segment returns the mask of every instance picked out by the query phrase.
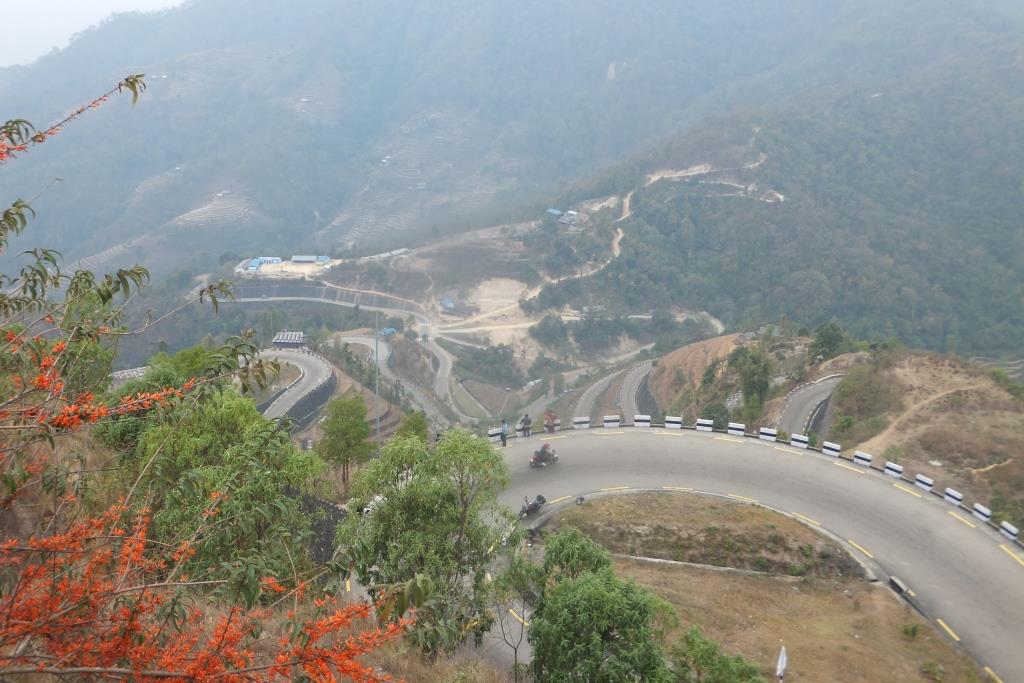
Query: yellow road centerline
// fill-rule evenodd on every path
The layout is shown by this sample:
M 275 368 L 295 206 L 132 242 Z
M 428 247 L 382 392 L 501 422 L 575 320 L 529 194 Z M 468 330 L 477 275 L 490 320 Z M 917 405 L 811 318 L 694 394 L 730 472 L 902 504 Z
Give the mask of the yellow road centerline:
M 630 488 L 629 486 L 616 486 L 618 487 L 613 487 L 601 488 L 600 491 L 605 492 L 622 490 L 626 490 Z
M 731 498 L 741 500 L 747 502 L 753 503 L 757 503 L 759 502 L 755 499 L 730 493 L 726 495 Z
M 857 543 L 851 539 L 848 539 L 848 541 L 851 545 L 869 558 L 874 559 L 873 554 L 865 548 Z
M 939 617 L 936 621 L 946 632 L 955 642 L 960 642 L 960 638 L 952 628 L 948 625 Z
M 664 490 L 673 491 L 679 491 L 690 492 L 694 490 L 691 488 L 685 487 L 665 486 L 660 487 Z
M 805 516 L 799 513 L 793 512 L 792 515 L 804 521 L 816 526 L 821 526 L 819 522 L 815 520 Z
M 789 453 L 800 455 L 803 454 L 799 451 L 794 449 L 783 447 L 777 446 L 772 447 L 776 450 L 784 452 Z
M 860 474 L 864 474 L 864 471 L 842 463 L 833 462 L 834 465 Z
M 567 495 L 568 496 L 562 496 L 558 498 L 548 501 L 548 504 L 553 504 L 561 502 L 567 500 L 572 497 Z
M 949 511 L 949 515 L 971 528 L 976 528 L 976 525 L 972 522 L 966 519 L 953 511 Z
M 509 614 L 525 626 L 529 626 L 529 622 L 528 622 L 513 609 L 509 608 L 508 610 Z
M 719 440 L 737 443 L 745 443 L 744 439 L 720 436 L 715 436 L 713 437 L 715 440 Z
M 1004 550 L 1008 554 L 1021 565 L 1024 566 L 1024 560 L 1016 553 L 1012 550 L 1005 544 L 1000 544 L 1000 548 Z
M 1002 679 L 989 667 L 985 665 L 984 670 L 989 677 L 996 683 L 1003 683 Z
M 657 435 L 668 436 L 682 436 L 685 434 L 680 431 L 667 431 L 657 430 L 652 432 Z
M 545 439 L 547 441 L 568 438 L 568 435 L 563 435 L 559 436 L 550 436 Z
M 893 486 L 898 489 L 913 496 L 917 498 L 921 498 L 922 496 L 916 492 L 900 484 L 894 484 Z
M 621 435 L 627 433 L 623 431 L 605 431 L 603 429 L 599 430 L 595 430 L 590 432 L 596 436 Z

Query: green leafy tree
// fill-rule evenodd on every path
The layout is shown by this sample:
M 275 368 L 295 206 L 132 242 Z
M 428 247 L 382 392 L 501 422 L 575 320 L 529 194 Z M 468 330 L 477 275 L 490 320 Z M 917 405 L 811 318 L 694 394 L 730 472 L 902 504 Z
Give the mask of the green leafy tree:
M 496 578 L 491 586 L 489 603 L 493 610 L 495 622 L 504 643 L 513 651 L 513 664 L 512 671 L 514 680 L 518 681 L 523 678 L 523 666 L 520 662 L 520 649 L 527 640 L 529 611 L 538 597 L 539 587 L 543 582 L 543 570 L 522 556 L 517 550 L 520 546 L 516 538 L 509 543 L 516 549 L 512 551 L 507 568 Z
M 421 411 L 417 411 L 405 415 L 402 422 L 396 432 L 396 436 L 414 436 L 426 442 L 429 440 L 429 422 L 425 414 Z
M 820 325 L 815 331 L 814 339 L 808 349 L 808 355 L 812 361 L 826 360 L 848 351 L 851 347 L 850 339 L 837 323 L 830 322 Z
M 748 347 L 740 347 L 733 351 L 729 358 L 729 366 L 738 372 L 745 404 L 752 412 L 762 406 L 771 386 L 772 375 L 774 368 L 774 362 L 768 354 L 759 349 L 752 349 Z
M 616 578 L 608 567 L 595 572 L 584 572 L 576 578 L 565 578 L 547 591 L 541 607 L 532 617 L 529 638 L 534 654 L 532 667 L 535 679 L 549 682 L 587 681 L 593 683 L 619 683 L 624 681 L 669 682 L 675 679 L 658 644 L 653 621 L 663 609 L 658 599 L 632 582 Z
M 697 627 L 691 627 L 678 641 L 670 652 L 678 683 L 764 683 L 765 679 L 761 675 L 758 667 L 738 655 L 730 656 L 723 652 L 719 644 L 705 637 Z
M 557 580 L 564 578 L 576 579 L 586 572 L 595 572 L 610 567 L 610 556 L 607 551 L 592 540 L 578 529 L 572 527 L 558 531 L 545 539 L 545 549 L 543 565 L 546 577 Z
M 364 463 L 374 451 L 374 445 L 369 442 L 370 428 L 366 420 L 366 406 L 361 396 L 357 394 L 349 398 L 344 397 L 332 400 L 325 409 L 325 418 L 322 424 L 324 437 L 317 445 L 318 453 L 328 462 L 340 466 L 343 484 L 348 485 L 351 465 Z
M 362 582 L 376 595 L 382 586 L 410 581 L 418 575 L 427 576 L 434 588 L 429 610 L 421 609 L 410 635 L 417 646 L 432 655 L 457 647 L 467 633 L 482 634 L 488 625 L 485 577 L 493 549 L 514 518 L 512 513 L 498 504 L 497 497 L 507 481 L 504 461 L 486 440 L 460 429 L 447 432 L 432 450 L 417 436 L 395 436 L 381 449 L 381 455 L 354 477 L 351 506 L 367 513 L 349 516 L 338 530 L 338 543 Z
M 309 533 L 310 520 L 301 512 L 296 492 L 312 483 L 324 468 L 320 459 L 294 449 L 286 428 L 262 417 L 249 399 L 226 387 L 195 404 L 179 406 L 163 415 L 160 423 L 147 428 L 140 437 L 136 453 L 140 484 L 153 512 L 153 538 L 160 542 L 174 544 L 190 538 L 191 553 L 181 559 L 183 572 L 230 580 L 250 602 L 259 593 L 258 578 L 267 575 L 292 576 L 295 570 L 307 568 L 309 563 L 302 543 Z
M 568 327 L 562 320 L 560 316 L 553 314 L 548 314 L 543 317 L 540 322 L 530 328 L 529 333 L 540 342 L 546 346 L 554 348 L 560 347 L 566 344 L 568 340 Z
M 725 429 L 730 419 L 730 414 L 727 408 L 724 404 L 719 402 L 710 404 L 706 406 L 702 409 L 699 417 L 712 420 L 714 429 Z

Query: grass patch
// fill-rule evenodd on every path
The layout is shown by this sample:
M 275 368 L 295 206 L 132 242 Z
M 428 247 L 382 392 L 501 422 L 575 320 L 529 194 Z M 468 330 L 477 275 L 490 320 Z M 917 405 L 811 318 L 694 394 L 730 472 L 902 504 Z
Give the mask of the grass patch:
M 576 526 L 613 553 L 765 572 L 792 576 L 833 577 L 860 576 L 861 568 L 837 544 L 796 521 L 761 508 L 703 496 L 683 496 L 667 493 L 649 493 L 601 498 L 562 512 L 555 520 L 556 525 Z
M 797 582 L 781 577 L 735 574 L 695 567 L 656 565 L 619 559 L 614 563 L 617 575 L 630 578 L 675 606 L 682 624 L 694 624 L 728 651 L 738 653 L 760 666 L 767 680 L 774 680 L 774 663 L 781 645 L 786 645 L 789 657 L 786 680 L 849 683 L 884 681 L 888 683 L 922 683 L 924 670 L 943 671 L 943 681 L 978 682 L 984 680 L 972 662 L 944 640 L 936 630 L 883 587 L 854 579 L 808 579 Z M 916 635 L 913 639 L 905 635 L 908 625 Z

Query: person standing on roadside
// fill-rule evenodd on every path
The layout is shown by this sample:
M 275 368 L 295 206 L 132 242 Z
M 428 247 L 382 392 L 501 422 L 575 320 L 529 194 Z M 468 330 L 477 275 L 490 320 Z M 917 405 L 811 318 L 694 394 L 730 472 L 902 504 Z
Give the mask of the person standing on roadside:
M 500 435 L 502 447 L 507 447 L 508 425 L 506 419 L 502 419 L 500 430 Z
M 523 429 L 524 437 L 528 437 L 531 436 L 532 426 L 532 420 L 527 412 L 522 419 L 522 425 Z

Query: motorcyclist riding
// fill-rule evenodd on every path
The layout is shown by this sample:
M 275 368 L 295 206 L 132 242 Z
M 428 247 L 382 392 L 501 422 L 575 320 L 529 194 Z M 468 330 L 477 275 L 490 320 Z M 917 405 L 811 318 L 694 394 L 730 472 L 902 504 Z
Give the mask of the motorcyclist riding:
M 530 467 L 543 467 L 558 462 L 558 457 L 554 450 L 549 443 L 544 443 L 540 449 L 535 451 L 530 461 Z

